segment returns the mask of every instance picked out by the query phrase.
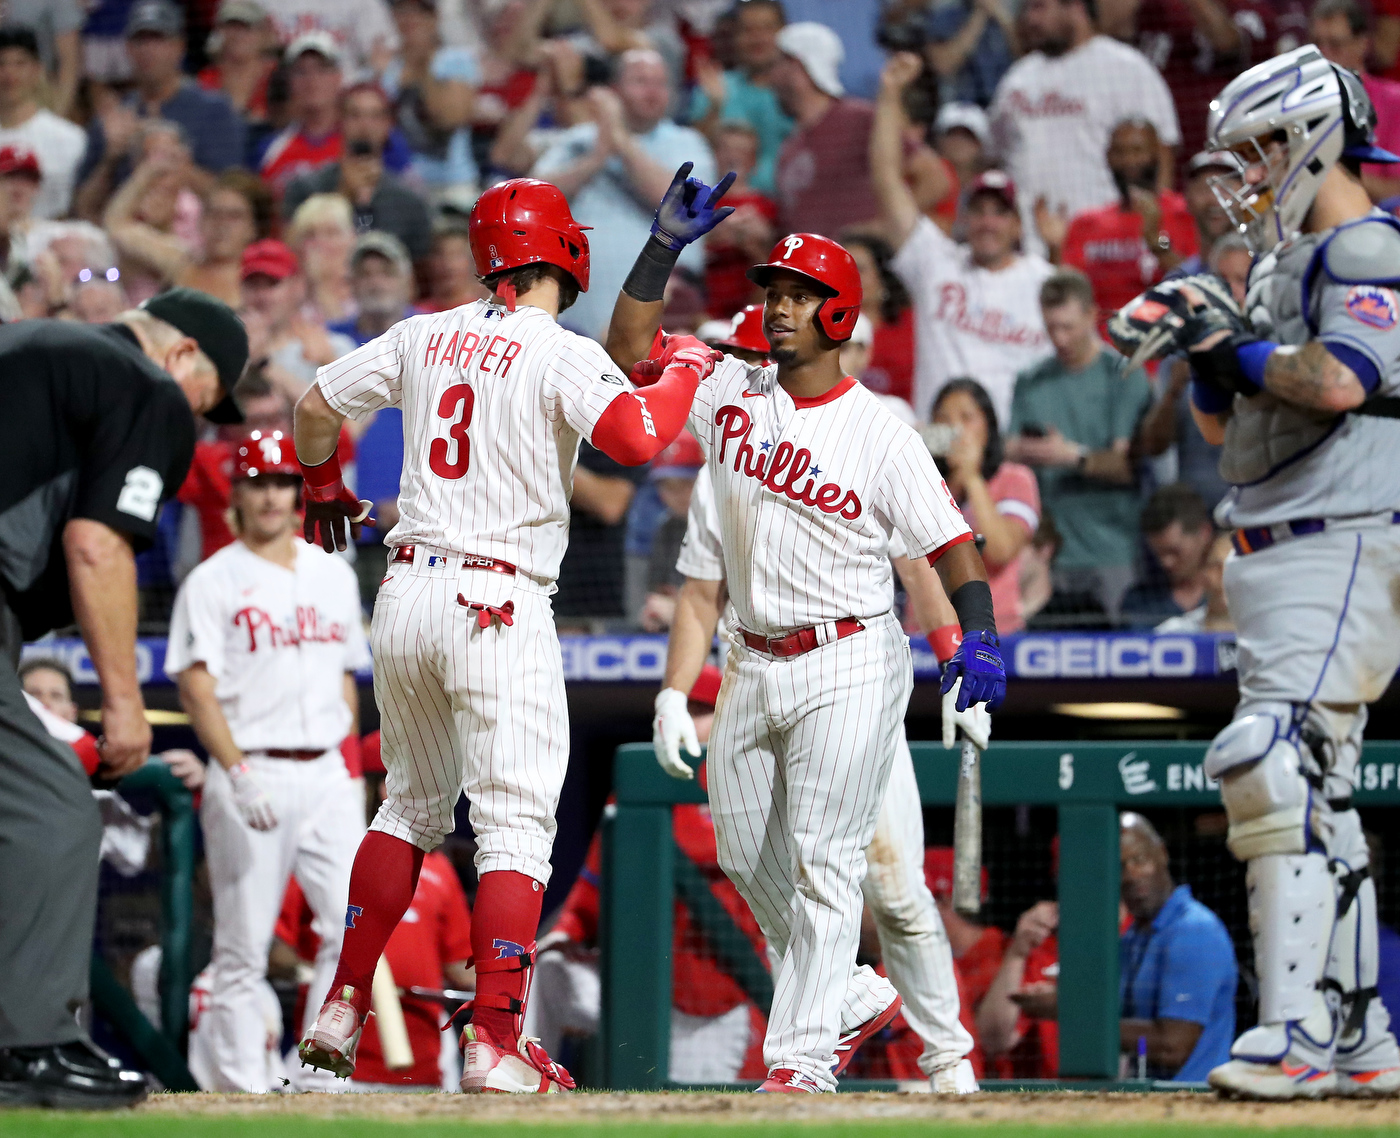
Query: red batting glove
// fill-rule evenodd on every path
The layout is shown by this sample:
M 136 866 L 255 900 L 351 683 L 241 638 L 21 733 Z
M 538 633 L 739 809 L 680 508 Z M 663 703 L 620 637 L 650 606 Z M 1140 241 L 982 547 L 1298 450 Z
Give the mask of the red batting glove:
M 358 540 L 364 524 L 373 524 L 369 514 L 372 503 L 360 500 L 344 486 L 338 455 L 334 452 L 324 462 L 310 466 L 298 459 L 303 472 L 305 505 L 304 538 L 310 544 L 319 544 L 327 553 L 347 550 L 349 540 Z
M 939 662 L 940 666 L 946 665 L 953 657 L 962 641 L 962 632 L 959 624 L 947 624 L 931 631 L 928 636 L 928 641 Z
M 669 336 L 661 361 L 663 369 L 675 366 L 684 366 L 693 369 L 701 382 L 710 375 L 718 361 L 723 358 L 723 353 L 709 347 L 693 336 L 681 335 Z

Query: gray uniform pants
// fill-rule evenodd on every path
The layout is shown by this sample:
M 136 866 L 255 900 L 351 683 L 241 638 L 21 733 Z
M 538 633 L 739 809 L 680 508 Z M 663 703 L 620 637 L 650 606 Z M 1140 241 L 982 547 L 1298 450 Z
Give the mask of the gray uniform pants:
M 20 642 L 16 621 L 0 601 L 0 1047 L 43 1045 L 75 1041 L 83 1035 L 74 1015 L 86 1001 L 96 907 L 101 825 L 89 782 L 72 748 L 52 738 L 26 704 L 16 670 Z

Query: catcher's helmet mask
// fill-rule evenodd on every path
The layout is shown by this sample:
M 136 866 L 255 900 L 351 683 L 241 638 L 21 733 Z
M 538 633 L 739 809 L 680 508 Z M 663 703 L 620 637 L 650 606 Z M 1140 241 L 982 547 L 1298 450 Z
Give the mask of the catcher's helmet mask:
M 1208 145 L 1212 150 L 1233 152 L 1242 165 L 1239 174 L 1213 175 L 1208 182 L 1222 207 L 1256 252 L 1265 252 L 1300 234 L 1322 183 L 1338 161 L 1354 171 L 1361 162 L 1396 163 L 1400 158 L 1374 144 L 1375 110 L 1358 75 L 1326 60 L 1315 46 L 1307 45 L 1250 68 L 1225 87 L 1209 107 Z M 1251 180 L 1250 173 L 1262 169 L 1262 176 Z

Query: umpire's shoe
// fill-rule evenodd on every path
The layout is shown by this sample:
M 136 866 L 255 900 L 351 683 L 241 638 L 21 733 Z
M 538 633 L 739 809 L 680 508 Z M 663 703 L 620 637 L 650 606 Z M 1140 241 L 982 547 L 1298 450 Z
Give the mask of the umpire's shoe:
M 86 1039 L 57 1045 L 0 1049 L 0 1106 L 41 1106 L 72 1110 L 101 1110 L 135 1106 L 146 1098 L 147 1089 L 144 1077 L 138 1072 L 124 1069 L 119 1062 Z

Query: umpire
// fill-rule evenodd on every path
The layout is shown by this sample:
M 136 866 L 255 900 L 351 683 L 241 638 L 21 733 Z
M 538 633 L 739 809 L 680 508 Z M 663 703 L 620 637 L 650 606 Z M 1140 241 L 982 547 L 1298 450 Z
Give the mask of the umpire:
M 145 1097 L 144 1079 L 101 1052 L 87 1039 L 75 1016 L 86 1002 L 95 915 L 101 826 L 88 781 L 72 749 L 52 739 L 26 703 L 15 671 L 23 642 L 77 620 L 102 687 L 101 774 L 113 780 L 143 765 L 152 744 L 136 668 L 137 595 L 135 554 L 153 542 L 160 505 L 179 488 L 192 461 L 196 412 L 217 423 L 242 421 L 230 392 L 247 362 L 248 346 L 242 322 L 227 305 L 192 290 L 174 288 L 102 327 L 39 319 L 0 327 L 0 383 L 5 391 L 0 426 L 0 861 L 0 1104 L 96 1108 L 132 1105 Z

